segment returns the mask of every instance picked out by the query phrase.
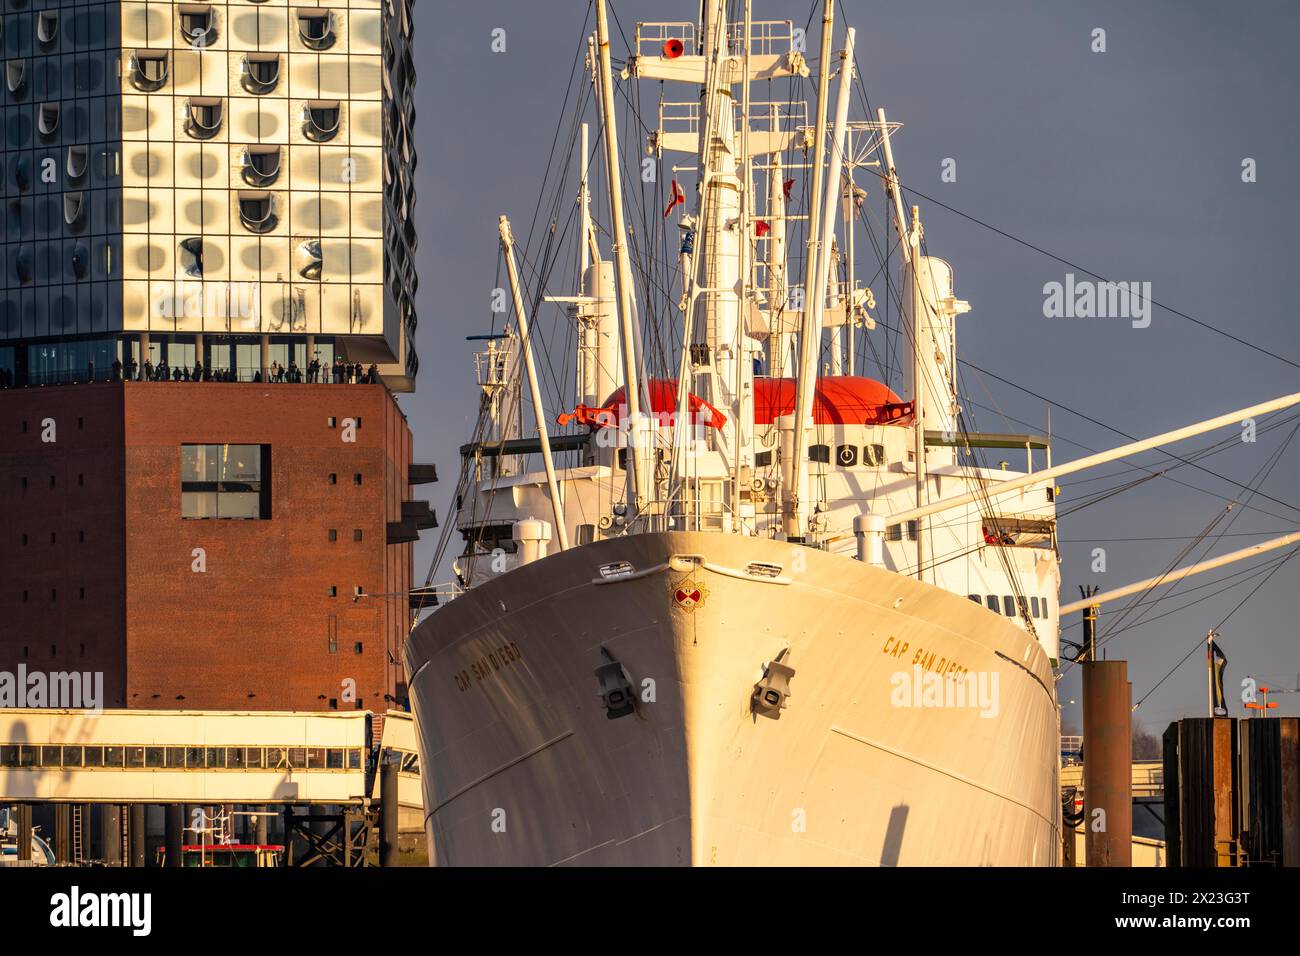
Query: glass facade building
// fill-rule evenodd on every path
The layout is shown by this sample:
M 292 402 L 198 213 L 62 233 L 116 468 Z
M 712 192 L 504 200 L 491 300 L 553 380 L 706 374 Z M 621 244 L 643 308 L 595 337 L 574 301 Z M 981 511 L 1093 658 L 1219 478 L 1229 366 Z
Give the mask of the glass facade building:
M 75 0 L 0 0 L 4 78 L 0 87 L 0 176 L 5 210 L 0 259 L 0 386 L 106 378 L 113 363 L 228 370 L 244 381 L 274 364 L 374 363 L 393 391 L 412 390 L 418 365 L 414 349 L 413 90 L 411 0 L 352 0 L 301 7 L 281 0 L 236 0 L 213 4 Z

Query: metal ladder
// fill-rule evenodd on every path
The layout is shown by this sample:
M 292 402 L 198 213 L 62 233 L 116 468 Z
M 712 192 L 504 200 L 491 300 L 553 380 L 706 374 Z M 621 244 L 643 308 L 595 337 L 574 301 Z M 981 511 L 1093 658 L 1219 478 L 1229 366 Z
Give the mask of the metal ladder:
M 72 845 L 72 861 L 74 865 L 82 865 L 84 856 L 83 823 L 82 813 L 83 807 L 79 804 L 74 804 L 71 809 Z

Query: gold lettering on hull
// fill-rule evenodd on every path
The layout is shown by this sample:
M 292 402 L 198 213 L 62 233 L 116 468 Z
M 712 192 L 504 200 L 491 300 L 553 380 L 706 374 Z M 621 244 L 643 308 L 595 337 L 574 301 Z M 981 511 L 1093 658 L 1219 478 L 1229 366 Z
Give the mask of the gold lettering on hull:
M 454 676 L 457 688 L 463 692 L 475 684 L 480 683 L 505 667 L 521 659 L 522 653 L 517 644 L 513 641 L 494 649 L 472 661 L 468 667 L 457 672 Z
M 969 668 L 957 661 L 921 647 L 916 648 L 908 659 L 909 642 L 890 635 L 882 645 L 882 653 L 901 661 L 906 660 L 911 666 L 918 666 L 925 672 L 934 672 L 946 677 L 950 676 L 961 677 L 969 673 Z

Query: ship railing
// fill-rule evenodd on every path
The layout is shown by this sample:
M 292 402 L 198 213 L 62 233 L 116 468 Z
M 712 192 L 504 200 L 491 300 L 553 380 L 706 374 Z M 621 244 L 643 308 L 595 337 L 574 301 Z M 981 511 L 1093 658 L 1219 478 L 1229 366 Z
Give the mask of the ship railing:
M 637 24 L 634 43 L 634 47 L 637 56 L 650 55 L 657 56 L 662 55 L 665 43 L 672 38 L 681 41 L 686 53 L 693 55 L 697 54 L 696 25 L 689 21 L 648 21 Z
M 265 372 L 260 366 L 246 367 L 206 367 L 197 379 L 192 365 L 167 366 L 165 377 L 157 366 L 149 371 L 138 365 L 133 367 L 124 367 L 116 372 L 111 368 L 70 370 L 29 371 L 23 381 L 0 379 L 0 389 L 126 381 L 138 382 L 193 382 L 198 381 L 290 384 L 369 384 L 366 365 L 359 376 L 352 371 L 341 373 L 337 381 L 332 366 L 322 365 L 313 382 L 309 382 L 307 369 L 299 366 L 292 381 L 288 368 L 284 370 L 283 378 L 272 375 L 269 367 Z
M 773 20 L 771 21 L 752 21 L 750 25 L 750 51 L 752 55 L 782 55 L 792 51 L 803 52 L 795 46 L 793 20 Z M 728 24 L 728 41 L 732 52 L 736 55 L 744 54 L 744 21 Z
M 758 101 L 750 104 L 750 131 L 756 133 L 804 131 L 809 137 L 812 128 L 809 124 L 807 104 L 803 101 Z M 662 101 L 659 110 L 659 133 L 698 134 L 700 118 L 700 101 Z
M 489 388 L 497 388 L 504 387 L 508 381 L 508 354 L 498 350 L 490 350 L 475 353 L 475 367 L 477 383 L 480 387 Z

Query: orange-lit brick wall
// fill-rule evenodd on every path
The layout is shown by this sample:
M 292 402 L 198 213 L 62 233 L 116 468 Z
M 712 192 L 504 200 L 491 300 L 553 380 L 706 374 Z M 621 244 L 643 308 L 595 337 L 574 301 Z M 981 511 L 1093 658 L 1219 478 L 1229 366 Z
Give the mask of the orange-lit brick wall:
M 117 472 L 116 486 L 103 479 L 90 502 L 103 512 L 105 545 L 99 550 L 35 558 L 16 570 L 34 589 L 58 582 L 58 605 L 80 577 L 117 570 L 116 603 L 96 604 L 90 617 L 101 624 L 104 669 L 117 668 L 119 706 L 224 709 L 351 709 L 349 681 L 364 709 L 385 710 L 400 678 L 399 649 L 405 634 L 405 593 L 411 582 L 411 544 L 386 544 L 386 522 L 400 520 L 411 452 L 410 428 L 384 386 L 133 382 L 0 392 L 0 469 L 6 505 L 13 501 L 19 473 L 41 474 L 42 463 L 61 461 L 66 472 L 76 470 L 77 454 L 101 454 L 94 467 Z M 262 444 L 271 446 L 271 517 L 265 520 L 187 519 L 181 518 L 181 444 Z M 83 408 L 117 408 L 98 445 L 41 447 L 14 428 L 16 409 L 33 419 L 43 392 L 60 405 L 58 415 L 88 418 Z M 36 614 L 30 592 L 23 624 L 30 652 L 63 632 L 72 641 L 83 625 L 60 616 Z M 42 533 L 65 501 L 76 501 L 76 486 L 29 510 L 33 533 Z M 0 656 L 10 661 L 22 642 L 0 629 Z M 0 621 L 9 618 L 18 598 L 6 575 Z M 10 543 L 20 522 L 7 506 L 1 529 Z M 353 443 L 344 441 L 347 418 L 360 419 Z M 202 549 L 203 571 L 196 570 L 196 549 Z M 376 597 L 353 598 L 357 587 Z M 38 493 L 29 477 L 27 501 Z M 116 539 L 107 538 L 115 519 Z

